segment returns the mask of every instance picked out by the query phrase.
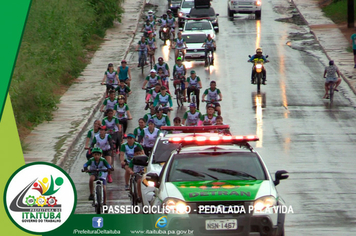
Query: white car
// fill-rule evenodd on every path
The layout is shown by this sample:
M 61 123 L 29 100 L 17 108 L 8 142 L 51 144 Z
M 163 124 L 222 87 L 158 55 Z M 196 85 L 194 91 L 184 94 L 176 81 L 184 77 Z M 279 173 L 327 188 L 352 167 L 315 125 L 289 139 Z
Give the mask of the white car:
M 263 160 L 248 142 L 259 140 L 254 136 L 222 136 L 218 134 L 212 134 L 208 136 L 192 135 L 183 139 L 171 137 L 172 142 L 180 143 L 181 147 L 172 153 L 160 175 L 154 174 L 149 174 L 145 177 L 156 185 L 155 195 L 152 201 L 152 206 L 166 210 L 166 213 L 180 213 L 181 217 L 170 223 L 189 229 L 194 230 L 194 234 L 205 235 L 265 235 L 284 236 L 284 228 L 285 214 L 294 212 L 285 203 L 277 191 L 275 186 L 279 184 L 280 180 L 288 178 L 287 171 L 277 171 L 273 180 Z
M 203 32 L 199 31 L 195 31 L 191 32 L 187 31 L 182 33 L 182 37 L 185 39 L 187 46 L 185 57 L 186 62 L 187 61 L 194 60 L 204 60 L 205 56 L 205 50 L 202 46 L 206 38 L 206 34 Z
M 184 26 L 183 31 L 184 32 L 193 32 L 200 31 L 205 33 L 207 37 L 208 34 L 210 34 L 213 39 L 215 38 L 215 34 L 214 28 L 211 22 L 207 20 L 187 20 Z
M 261 17 L 261 0 L 228 0 L 228 16 L 232 18 L 235 13 L 246 14 L 251 14 L 251 13 L 255 14 L 255 19 L 260 19 Z
M 192 7 L 194 7 L 194 0 L 183 0 L 180 7 L 178 11 L 178 27 L 183 27 L 187 14 L 189 14 Z

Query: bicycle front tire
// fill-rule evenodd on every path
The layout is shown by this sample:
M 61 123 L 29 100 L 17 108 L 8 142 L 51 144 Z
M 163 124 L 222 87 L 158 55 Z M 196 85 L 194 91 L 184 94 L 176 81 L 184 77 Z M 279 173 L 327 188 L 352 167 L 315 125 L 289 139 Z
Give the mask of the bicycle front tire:
M 102 198 L 103 200 L 102 193 L 102 186 L 96 186 L 96 200 L 97 200 L 95 208 L 96 208 L 95 211 L 96 209 L 96 214 L 101 214 L 102 212 Z

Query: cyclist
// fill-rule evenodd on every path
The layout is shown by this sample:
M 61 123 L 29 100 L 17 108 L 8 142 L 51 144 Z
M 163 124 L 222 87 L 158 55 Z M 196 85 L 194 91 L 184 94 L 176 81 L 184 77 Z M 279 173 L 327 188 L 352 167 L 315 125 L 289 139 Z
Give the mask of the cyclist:
M 185 102 L 186 100 L 186 93 L 185 84 L 186 80 L 184 76 L 181 72 L 177 72 L 176 75 L 173 80 L 173 85 L 175 89 L 175 92 L 174 92 L 177 96 L 177 86 L 180 85 L 184 100 Z
M 336 65 L 334 65 L 334 61 L 332 60 L 330 61 L 329 62 L 329 66 L 325 67 L 324 76 L 322 77 L 326 78 L 325 83 L 325 94 L 323 98 L 329 99 L 329 94 L 328 96 L 329 90 L 329 82 L 334 82 L 335 84 L 334 90 L 337 91 L 339 90 L 337 88 L 341 82 L 340 73 L 340 72 Z M 337 73 L 337 77 L 336 75 Z
M 104 75 L 103 79 L 101 83 L 102 85 L 106 84 L 106 97 L 108 97 L 108 94 L 109 90 L 114 90 L 118 85 L 118 80 L 119 82 L 117 71 L 114 70 L 113 65 L 114 64 L 110 63 L 109 62 L 107 70 L 104 74 Z
M 111 90 L 109 92 L 109 97 L 105 99 L 100 109 L 101 112 L 104 112 L 104 107 L 106 108 L 105 111 L 104 116 L 107 116 L 107 110 L 109 109 L 113 109 L 115 105 L 116 103 L 117 105 L 117 102 L 115 91 Z
M 256 54 L 251 57 L 248 61 L 249 62 L 261 61 L 265 63 L 268 62 L 269 62 L 263 54 L 262 47 L 261 49 L 260 47 L 256 49 Z M 254 77 L 256 73 L 255 68 L 255 66 L 254 65 L 252 69 L 251 80 L 251 84 L 255 84 Z M 263 78 L 262 84 L 266 85 L 266 80 L 267 82 L 266 75 L 266 71 L 264 67 L 262 68 Z
M 170 120 L 168 116 L 169 115 L 164 114 L 163 111 L 164 109 L 161 107 L 157 107 L 155 108 L 156 114 L 152 116 L 152 121 L 153 119 L 156 128 L 159 129 L 160 129 L 161 126 L 170 126 Z
M 153 106 L 150 107 L 150 112 L 145 114 L 143 118 L 147 123 L 148 121 L 148 120 L 152 119 L 152 116 L 156 114 L 155 107 Z
M 190 73 L 190 76 L 186 79 L 186 83 L 188 99 L 189 104 L 191 102 L 190 97 L 190 95 L 193 91 L 196 96 L 196 100 L 197 108 L 199 111 L 200 99 L 199 100 L 200 92 L 200 88 L 202 88 L 202 85 L 200 77 L 196 75 L 196 73 L 193 69 Z
M 175 16 L 174 18 L 172 10 L 168 9 L 167 12 L 168 16 L 167 18 L 168 26 L 170 27 L 172 35 L 173 35 L 173 40 L 175 37 L 175 29 L 176 25 Z
M 180 73 L 184 76 L 185 76 L 187 71 L 185 66 L 182 62 L 182 58 L 181 57 L 177 57 L 176 61 L 177 61 L 173 68 L 173 75 L 175 76 L 179 73 Z
M 148 39 L 147 37 L 147 41 L 149 48 L 149 54 L 152 54 L 152 61 L 153 59 L 152 63 L 154 66 L 155 62 L 155 49 L 157 48 L 156 45 L 155 39 L 153 34 L 152 32 L 154 31 L 150 31 L 149 34 Z
M 150 20 L 148 19 L 147 19 L 141 30 L 141 32 L 144 32 L 144 36 L 147 37 L 148 37 L 150 33 L 154 31 L 154 29 L 152 25 Z
M 136 51 L 139 51 L 139 54 L 138 67 L 140 67 L 140 61 L 142 56 L 144 56 L 145 61 L 145 65 L 148 65 L 147 60 L 147 52 L 149 49 L 149 48 L 146 38 L 143 36 L 142 36 L 140 41 L 137 43 L 136 47 Z
M 129 86 L 125 84 L 125 81 L 124 80 L 120 80 L 120 82 L 119 86 L 115 89 L 118 93 L 119 95 L 123 95 L 125 98 L 125 103 L 127 103 L 127 99 L 128 97 L 132 92 Z
M 162 41 L 163 40 L 162 37 L 163 27 L 169 26 L 168 25 L 167 14 L 163 14 L 162 17 L 158 22 L 160 23 L 159 37 Z
M 131 175 L 133 175 L 135 173 L 143 173 L 144 169 L 144 167 L 142 166 L 137 166 L 132 163 L 134 162 L 130 162 L 129 165 L 130 176 Z M 138 196 L 137 201 L 139 202 L 143 201 L 142 200 L 141 183 L 142 177 L 143 176 L 139 175 L 136 180 L 137 188 L 137 192 Z M 134 157 L 136 156 L 140 156 L 145 155 L 144 151 L 143 151 L 142 147 L 137 146 L 134 150 Z
M 207 114 L 201 116 L 200 119 L 201 123 L 200 121 L 199 125 L 204 125 L 204 126 L 208 125 L 212 125 L 216 123 L 216 117 L 217 117 L 215 113 L 215 105 L 213 104 L 208 104 L 207 109 Z
M 181 50 L 183 55 L 183 60 L 185 57 L 185 52 L 184 48 L 187 48 L 186 42 L 184 38 L 182 38 L 182 33 L 180 32 L 178 32 L 178 36 L 175 40 L 174 38 L 173 45 L 172 49 L 173 48 L 175 48 L 175 58 L 178 58 L 179 51 Z
M 93 156 L 93 157 L 88 160 L 83 166 L 84 171 L 88 172 L 88 167 L 92 170 L 97 170 L 95 169 L 104 170 L 109 169 L 112 171 L 114 171 L 113 167 L 109 164 L 107 160 L 106 160 L 102 157 L 103 151 L 99 148 L 93 148 L 92 152 Z M 98 175 L 98 177 L 103 183 L 103 194 L 104 192 L 103 200 L 103 204 L 106 205 L 106 184 L 107 172 L 101 171 L 100 171 Z M 94 173 L 90 173 L 89 186 L 90 191 L 90 195 L 88 200 L 94 200 L 93 189 L 94 191 L 93 182 L 94 182 L 96 178 Z
M 153 105 L 154 107 L 159 106 L 165 111 L 168 113 L 168 117 L 172 108 L 173 104 L 172 99 L 169 93 L 168 94 L 165 86 L 162 86 L 161 88 L 161 92 L 156 95 Z
M 145 92 L 148 93 L 149 89 L 153 87 L 158 83 L 162 85 L 161 80 L 161 78 L 157 75 L 156 74 L 156 70 L 152 69 L 150 72 L 150 75 L 147 76 L 143 84 L 142 89 L 147 91 Z M 146 87 L 147 84 L 147 89 Z
M 187 126 L 197 126 L 199 122 L 200 118 L 203 115 L 196 109 L 196 105 L 195 103 L 191 103 L 189 107 L 190 107 L 190 110 L 186 112 L 185 112 L 183 117 L 182 124 L 185 124 Z
M 129 190 L 129 184 L 128 186 L 130 174 L 129 164 L 131 161 L 134 155 L 134 148 L 138 146 L 142 148 L 141 144 L 135 141 L 135 135 L 131 133 L 127 135 L 127 142 L 121 145 L 120 150 L 120 159 L 122 168 L 126 169 L 125 170 L 125 190 Z
M 136 128 L 134 130 L 135 139 L 139 141 L 137 142 L 141 142 L 142 138 L 140 135 L 141 135 L 141 132 L 146 126 L 147 128 L 146 123 L 146 122 L 144 118 L 140 118 L 138 121 L 139 126 Z
M 166 87 L 168 93 L 170 94 L 169 87 L 169 79 L 164 73 L 162 68 L 159 68 L 158 73 L 157 75 L 161 78 L 162 86 Z
M 168 64 L 164 62 L 163 58 L 161 57 L 158 58 L 158 63 L 155 64 L 154 68 L 157 72 L 161 67 L 164 73 L 167 77 L 170 77 L 170 72 Z
M 151 20 L 156 20 L 156 16 L 154 14 L 153 10 L 149 10 L 148 12 L 148 16 L 147 14 L 146 19 Z
M 153 107 L 153 103 L 158 93 L 160 93 L 161 89 L 161 84 L 157 83 L 154 88 L 152 88 L 148 91 L 145 102 L 146 102 L 147 105 L 146 106 L 145 110 L 147 110 L 148 109 L 150 100 L 152 101 L 151 107 L 152 105 Z
M 89 149 L 87 150 L 86 157 L 88 161 L 92 156 L 92 153 L 89 147 L 92 142 L 95 135 L 99 134 L 99 128 L 101 125 L 101 121 L 99 120 L 95 120 L 94 123 L 94 128 L 89 130 L 87 134 L 85 145 L 85 149 Z
M 119 78 L 120 81 L 124 81 L 127 85 L 129 87 L 130 87 L 131 75 L 131 69 L 127 66 L 127 62 L 126 60 L 122 60 L 121 63 L 121 67 L 120 65 L 117 69 L 117 71 Z
M 226 125 L 223 122 L 223 117 L 221 116 L 217 116 L 216 119 L 216 123 L 213 125 Z M 221 134 L 227 135 L 231 135 L 231 133 L 229 129 L 218 129 L 217 132 Z
M 104 117 L 102 121 L 102 125 L 107 127 L 107 133 L 110 134 L 111 137 L 113 142 L 114 148 L 117 151 L 121 142 L 121 133 L 122 135 L 121 125 L 119 124 L 119 120 L 115 117 L 114 116 L 114 110 L 112 109 L 108 109 L 107 112 L 107 117 Z
M 209 52 L 210 50 L 212 54 L 212 60 L 211 65 L 214 65 L 214 48 L 216 48 L 216 44 L 214 38 L 213 40 L 210 34 L 208 34 L 207 37 L 204 42 L 202 46 L 203 47 L 205 47 L 205 66 L 208 66 L 207 56 Z
M 128 126 L 127 120 L 131 120 L 132 118 L 128 105 L 125 102 L 125 97 L 122 95 L 121 94 L 118 98 L 118 104 L 115 105 L 114 109 L 116 113 L 116 117 L 118 118 L 119 122 L 123 127 L 123 134 L 125 134 L 127 129 L 127 124 Z
M 211 103 L 215 105 L 215 109 L 218 113 L 218 115 L 221 115 L 221 110 L 220 105 L 218 101 L 222 101 L 222 95 L 221 91 L 217 88 L 216 87 L 216 83 L 215 81 L 211 81 L 210 84 L 210 88 L 206 89 L 202 97 L 202 102 L 207 101 L 209 105 L 209 103 Z M 205 100 L 205 96 L 207 96 L 207 100 Z
M 149 156 L 150 152 L 151 152 L 154 145 L 156 139 L 160 133 L 160 130 L 156 128 L 155 129 L 155 124 L 153 119 L 149 119 L 151 120 L 148 120 L 148 127 L 144 128 L 141 132 L 141 136 L 143 137 L 142 142 L 143 149 L 146 155 Z
M 113 165 L 112 158 L 113 154 L 114 156 L 114 150 L 111 135 L 107 134 L 106 131 L 106 126 L 100 126 L 99 130 L 99 134 L 95 136 L 91 144 L 91 148 L 97 147 L 101 149 L 102 150 L 102 154 L 106 160 L 110 165 Z M 112 181 L 111 173 L 109 170 L 108 173 L 107 179 L 109 183 L 112 183 L 113 179 Z

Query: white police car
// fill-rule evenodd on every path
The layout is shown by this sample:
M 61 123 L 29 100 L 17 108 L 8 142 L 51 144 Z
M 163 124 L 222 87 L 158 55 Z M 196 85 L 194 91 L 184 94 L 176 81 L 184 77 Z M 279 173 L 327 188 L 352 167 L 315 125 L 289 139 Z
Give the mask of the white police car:
M 288 178 L 287 171 L 277 171 L 274 182 L 263 160 L 248 142 L 258 140 L 257 136 L 221 136 L 214 134 L 210 136 L 198 134 L 184 137 L 171 137 L 168 141 L 181 144 L 180 148 L 173 152 L 163 168 L 160 175 L 153 173 L 146 174 L 146 179 L 153 182 L 156 187 L 152 205 L 172 209 L 180 213 L 186 213 L 185 221 L 181 219 L 179 224 L 194 230 L 194 234 L 211 235 L 284 235 L 284 221 L 286 212 L 282 210 L 287 207 L 275 188 L 280 180 Z

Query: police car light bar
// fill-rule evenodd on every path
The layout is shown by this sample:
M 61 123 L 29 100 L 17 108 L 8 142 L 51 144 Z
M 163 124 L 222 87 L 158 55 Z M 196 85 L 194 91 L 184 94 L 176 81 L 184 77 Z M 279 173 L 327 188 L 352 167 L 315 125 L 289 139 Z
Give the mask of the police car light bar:
M 192 137 L 194 136 L 184 137 L 177 137 L 169 138 L 169 141 L 175 143 L 200 143 L 205 142 L 206 144 L 211 143 L 215 144 L 220 143 L 243 143 L 255 141 L 257 141 L 260 139 L 256 136 L 254 135 L 251 135 L 247 136 L 214 136 L 210 137 L 202 136 L 198 136 Z
M 218 130 L 230 129 L 230 126 L 228 125 L 213 125 L 209 126 L 163 126 L 159 129 L 162 131 L 181 131 L 184 133 L 193 133 L 206 132 Z

